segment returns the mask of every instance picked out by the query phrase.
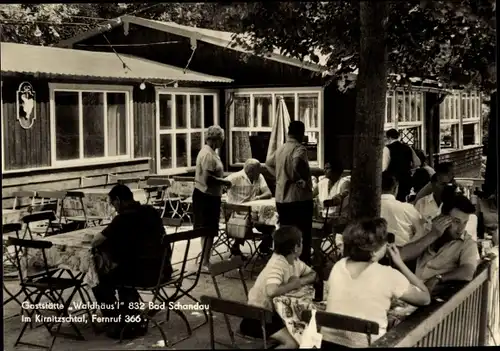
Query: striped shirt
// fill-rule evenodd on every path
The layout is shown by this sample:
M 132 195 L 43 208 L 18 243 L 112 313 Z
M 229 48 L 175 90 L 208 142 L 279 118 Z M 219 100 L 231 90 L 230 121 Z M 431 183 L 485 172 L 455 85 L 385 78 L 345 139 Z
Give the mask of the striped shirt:
M 272 298 L 267 295 L 266 288 L 269 285 L 280 285 L 288 283 L 291 277 L 294 276 L 299 278 L 307 275 L 313 272 L 312 268 L 308 266 L 302 261 L 300 259 L 296 259 L 292 266 L 284 256 L 274 253 L 264 268 L 258 276 L 254 285 L 249 291 L 248 300 L 248 304 L 266 309 L 272 311 L 274 310 L 273 305 Z
M 264 176 L 260 173 L 258 180 L 252 183 L 244 170 L 241 170 L 228 176 L 226 179 L 227 180 L 231 181 L 232 187 L 227 191 L 228 199 L 227 198 L 228 203 L 239 204 L 254 200 L 255 197 L 270 191 L 270 190 L 265 180 Z

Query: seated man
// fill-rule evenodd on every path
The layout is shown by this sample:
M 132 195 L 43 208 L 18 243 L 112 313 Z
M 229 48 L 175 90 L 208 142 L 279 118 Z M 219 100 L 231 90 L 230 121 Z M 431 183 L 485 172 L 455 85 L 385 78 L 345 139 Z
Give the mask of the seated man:
M 243 204 L 250 201 L 254 201 L 264 199 L 268 199 L 272 197 L 271 192 L 261 172 L 261 165 L 259 161 L 255 159 L 247 159 L 242 170 L 228 176 L 226 179 L 231 182 L 232 186 L 227 192 L 228 198 L 226 202 L 236 204 Z M 265 253 L 269 252 L 272 242 L 272 234 L 274 227 L 258 224 L 254 227 L 265 235 L 260 247 L 261 252 Z M 243 256 L 241 252 L 240 245 L 244 244 L 244 239 L 236 239 L 231 250 L 231 254 Z
M 99 284 L 93 290 L 97 303 L 107 306 L 116 306 L 115 292 L 117 288 L 120 301 L 120 313 L 116 309 L 104 308 L 101 311 L 104 317 L 121 317 L 118 323 L 111 325 L 107 336 L 118 339 L 121 331 L 126 324 L 126 315 L 132 315 L 139 312 L 128 308 L 130 302 L 140 302 L 140 296 L 136 289 L 119 287 L 123 285 L 138 286 L 155 286 L 158 282 L 162 260 L 165 252 L 162 243 L 165 231 L 160 215 L 152 206 L 142 205 L 134 200 L 132 191 L 125 185 L 115 185 L 109 193 L 109 201 L 116 210 L 118 214 L 105 229 L 94 237 L 92 247 L 113 262 L 116 268 L 100 270 L 98 266 Z M 147 325 L 140 323 L 135 323 L 125 329 L 124 338 L 133 338 L 145 334 Z M 167 280 L 171 277 L 172 269 L 170 259 L 172 254 L 168 251 L 161 280 Z
M 326 209 L 323 209 L 323 202 L 326 200 L 333 200 L 334 207 L 328 210 L 328 217 L 333 216 L 338 214 L 344 209 L 345 205 L 344 200 L 348 196 L 350 187 L 350 177 L 342 177 L 343 167 L 339 161 L 332 160 L 326 163 L 324 169 L 325 177 L 321 179 L 313 190 L 313 198 L 316 200 L 321 211 L 322 217 L 326 217 Z M 342 205 L 341 209 L 338 207 Z
M 454 171 L 454 167 L 452 162 L 442 162 L 444 163 L 437 164 L 434 171 L 432 175 L 428 174 L 431 176 L 431 181 L 421 188 L 416 194 L 414 201 L 414 204 L 422 198 L 429 195 L 433 193 L 432 178 L 435 174 L 441 174 L 440 178 L 446 177 L 449 181 L 447 182 L 456 186 L 456 182 L 454 178 L 455 176 Z
M 400 250 L 401 256 L 404 261 L 417 260 L 416 271 L 416 276 L 425 281 L 430 291 L 440 282 L 453 281 L 468 281 L 472 280 L 480 259 L 477 244 L 466 231 L 466 227 L 470 214 L 474 213 L 475 209 L 472 203 L 464 196 L 457 194 L 445 199 L 439 216 L 433 219 L 432 228 L 429 232 L 405 245 Z
M 385 170 L 382 174 L 381 217 L 387 221 L 387 232 L 395 234 L 395 244 L 400 246 L 405 244 L 413 238 L 417 232 L 419 237 L 424 229 L 424 220 L 420 214 L 413 205 L 403 202 L 397 200 L 396 197 L 398 186 L 397 179 L 386 171 Z
M 453 196 L 456 190 L 456 186 L 454 183 L 453 175 L 445 168 L 439 167 L 431 179 L 432 193 L 421 198 L 415 203 L 415 207 L 427 223 L 427 230 L 432 220 L 433 219 L 440 214 L 444 197 Z M 472 213 L 467 223 L 467 232 L 471 235 L 474 240 L 477 240 L 477 228 L 478 220 L 475 214 Z

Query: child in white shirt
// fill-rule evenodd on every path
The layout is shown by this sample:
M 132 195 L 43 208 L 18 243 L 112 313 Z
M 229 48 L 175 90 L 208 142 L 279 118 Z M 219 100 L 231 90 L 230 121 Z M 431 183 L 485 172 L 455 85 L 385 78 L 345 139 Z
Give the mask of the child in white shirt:
M 282 226 L 273 233 L 274 245 L 274 253 L 264 268 L 259 275 L 254 285 L 249 291 L 248 304 L 274 311 L 272 299 L 297 289 L 305 285 L 312 284 L 316 278 L 316 273 L 299 258 L 302 252 L 302 234 L 299 229 L 293 226 Z M 287 330 L 285 325 L 280 316 L 275 312 L 272 323 L 266 325 L 266 336 L 279 341 L 281 345 L 277 348 L 297 348 L 298 346 L 294 339 Z M 255 337 L 262 337 L 262 332 L 260 322 L 248 319 L 244 319 L 241 324 L 240 329 L 243 334 Z
M 372 336 L 372 342 L 385 333 L 388 321 L 387 314 L 393 298 L 400 299 L 413 305 L 425 305 L 430 303 L 430 294 L 424 283 L 413 274 L 403 262 L 395 245 L 387 243 L 387 223 L 383 218 L 355 222 L 348 226 L 343 234 L 344 258 L 337 262 L 332 269 L 328 282 L 327 312 L 354 317 L 379 323 L 379 334 Z M 323 336 L 323 345 L 353 347 L 368 347 L 368 338 L 366 334 L 345 331 L 322 327 L 321 332 Z M 397 269 L 377 263 L 386 255 L 387 251 Z

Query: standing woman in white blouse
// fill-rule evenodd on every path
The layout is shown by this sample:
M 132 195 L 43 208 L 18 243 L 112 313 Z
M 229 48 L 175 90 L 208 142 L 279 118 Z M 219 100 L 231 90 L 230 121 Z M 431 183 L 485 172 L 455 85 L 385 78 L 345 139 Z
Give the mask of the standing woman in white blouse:
M 224 140 L 224 131 L 220 126 L 215 125 L 208 127 L 206 138 L 206 143 L 199 152 L 196 159 L 195 186 L 193 193 L 193 202 L 194 228 L 206 228 L 207 237 L 202 238 L 202 248 L 205 247 L 202 266 L 204 271 L 208 271 L 209 262 L 212 254 L 212 249 L 214 237 L 218 235 L 221 206 L 221 199 L 223 188 L 231 188 L 231 182 L 223 178 L 223 165 L 220 158 L 216 152 L 216 150 L 221 148 Z

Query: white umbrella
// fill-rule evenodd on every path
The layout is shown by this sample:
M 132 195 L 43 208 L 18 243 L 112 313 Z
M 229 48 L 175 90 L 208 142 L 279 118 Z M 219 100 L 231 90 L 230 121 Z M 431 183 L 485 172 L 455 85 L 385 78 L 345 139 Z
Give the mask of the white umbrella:
M 279 146 L 283 145 L 286 140 L 287 130 L 291 120 L 287 107 L 284 100 L 282 96 L 278 96 L 278 104 L 273 126 L 268 148 L 267 155 L 266 159 L 268 159 L 275 153 Z

